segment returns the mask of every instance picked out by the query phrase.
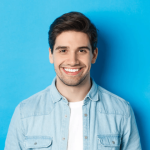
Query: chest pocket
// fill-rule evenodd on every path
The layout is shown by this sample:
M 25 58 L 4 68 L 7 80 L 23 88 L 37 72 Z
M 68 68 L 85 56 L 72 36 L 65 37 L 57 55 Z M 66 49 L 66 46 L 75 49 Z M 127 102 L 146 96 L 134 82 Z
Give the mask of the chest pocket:
M 52 150 L 52 138 L 47 136 L 30 136 L 25 138 L 25 142 L 24 142 L 26 150 Z
M 96 136 L 98 137 L 98 150 L 119 150 L 120 148 L 121 140 L 121 136 L 118 134 L 110 134 L 106 135 L 100 135 Z

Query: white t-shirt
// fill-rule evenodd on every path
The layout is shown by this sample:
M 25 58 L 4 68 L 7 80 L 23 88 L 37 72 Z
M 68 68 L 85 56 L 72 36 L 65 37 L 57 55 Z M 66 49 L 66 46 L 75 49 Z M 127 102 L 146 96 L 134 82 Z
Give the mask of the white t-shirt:
M 69 129 L 68 145 L 68 149 L 66 150 L 83 150 L 83 126 L 82 111 L 83 99 L 82 101 L 76 102 L 69 102 L 69 104 L 71 112 L 70 116 Z

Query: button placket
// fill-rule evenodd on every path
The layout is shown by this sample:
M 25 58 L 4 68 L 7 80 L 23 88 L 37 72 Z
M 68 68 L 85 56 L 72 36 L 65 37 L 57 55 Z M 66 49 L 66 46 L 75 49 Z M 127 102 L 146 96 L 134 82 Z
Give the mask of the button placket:
M 85 117 L 87 117 L 87 114 L 84 114 Z
M 65 138 L 62 138 L 62 140 L 65 140 Z
M 62 124 L 60 125 L 62 125 L 61 132 L 61 140 L 60 149 L 67 149 L 67 141 L 69 129 L 69 123 L 70 113 L 70 109 L 68 105 L 66 105 L 66 102 L 63 107 L 63 111 L 62 114 L 63 112 L 62 116 L 63 116 L 62 120 Z
M 83 143 L 84 144 L 83 149 L 86 150 L 88 149 L 88 144 L 89 146 L 88 140 L 89 142 L 88 137 L 88 129 L 89 131 L 88 127 L 89 128 L 88 124 L 89 120 L 87 111 L 87 107 L 88 107 L 86 103 L 85 106 L 84 104 L 82 108 L 83 112 L 83 133 L 84 137 L 82 138 L 84 138 Z

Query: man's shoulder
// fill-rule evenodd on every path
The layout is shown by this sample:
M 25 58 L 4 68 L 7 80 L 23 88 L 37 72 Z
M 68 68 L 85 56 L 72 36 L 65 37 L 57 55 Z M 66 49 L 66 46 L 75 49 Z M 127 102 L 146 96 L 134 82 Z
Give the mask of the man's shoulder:
M 21 102 L 21 104 L 24 104 L 22 105 L 27 104 L 30 103 L 28 104 L 35 103 L 38 101 L 41 101 L 43 98 L 44 97 L 49 94 L 50 90 L 50 86 L 47 87 L 43 90 L 40 91 L 29 97 Z
M 50 113 L 51 108 L 52 110 L 53 104 L 50 93 L 51 90 L 50 89 L 51 86 L 48 86 L 48 87 L 41 91 L 33 95 L 26 99 L 21 102 L 20 102 L 19 106 L 20 104 L 21 117 L 24 118 L 32 116 L 41 115 L 45 114 L 45 115 Z
M 127 117 L 131 116 L 130 115 L 130 111 L 131 107 L 129 102 L 107 90 L 100 86 L 98 86 L 98 89 L 100 97 L 100 106 L 99 111 L 102 113 L 112 114 L 121 115 Z

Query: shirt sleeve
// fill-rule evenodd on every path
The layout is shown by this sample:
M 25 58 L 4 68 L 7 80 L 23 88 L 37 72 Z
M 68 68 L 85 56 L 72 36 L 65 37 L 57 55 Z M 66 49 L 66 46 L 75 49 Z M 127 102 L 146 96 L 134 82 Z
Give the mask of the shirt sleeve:
M 140 140 L 139 134 L 135 118 L 134 113 L 129 103 L 129 117 L 127 118 L 125 118 L 124 123 L 124 128 L 122 140 L 121 146 L 121 150 L 142 150 Z
M 20 114 L 20 105 L 18 105 L 15 110 L 10 123 L 6 139 L 5 143 L 5 147 L 4 150 L 20 150 L 24 149 L 22 148 L 23 146 L 23 142 L 22 142 L 24 137 L 23 135 L 23 131 L 22 126 Z

